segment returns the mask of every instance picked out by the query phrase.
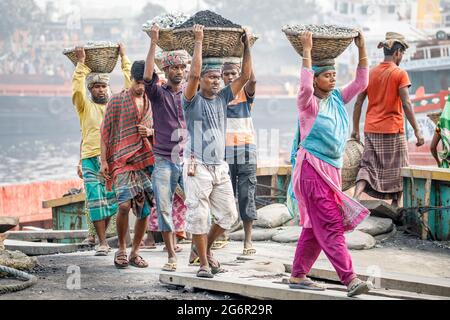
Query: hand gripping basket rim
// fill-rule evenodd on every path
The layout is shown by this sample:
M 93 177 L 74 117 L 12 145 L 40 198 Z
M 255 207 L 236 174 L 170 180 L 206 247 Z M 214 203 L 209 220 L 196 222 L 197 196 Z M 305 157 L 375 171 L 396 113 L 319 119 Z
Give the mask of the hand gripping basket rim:
M 162 49 L 165 51 L 174 51 L 178 50 L 183 49 L 182 46 L 174 35 L 174 29 L 172 28 L 160 28 L 159 31 L 159 40 L 157 45 Z M 142 28 L 142 30 L 150 36 L 150 33 L 151 27 L 147 28 Z

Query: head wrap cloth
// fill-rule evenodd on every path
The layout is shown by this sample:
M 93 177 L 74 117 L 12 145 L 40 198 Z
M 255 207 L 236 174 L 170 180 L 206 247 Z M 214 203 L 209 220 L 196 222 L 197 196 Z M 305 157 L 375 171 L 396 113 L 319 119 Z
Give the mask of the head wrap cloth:
M 386 35 L 385 40 L 379 43 L 378 46 L 379 49 L 383 48 L 390 49 L 394 46 L 395 43 L 400 43 L 405 49 L 409 49 L 409 45 L 407 42 L 405 37 L 401 34 L 394 32 L 387 32 Z
M 108 74 L 100 73 L 91 73 L 87 76 L 86 81 L 86 82 L 88 89 L 92 89 L 93 86 L 98 83 L 106 84 L 108 87 L 110 82 L 110 77 Z
M 160 56 L 158 57 L 161 62 L 161 66 L 163 70 L 164 69 L 172 66 L 181 65 L 186 65 L 190 62 L 190 57 L 186 51 L 182 50 L 178 50 L 176 51 L 162 52 Z

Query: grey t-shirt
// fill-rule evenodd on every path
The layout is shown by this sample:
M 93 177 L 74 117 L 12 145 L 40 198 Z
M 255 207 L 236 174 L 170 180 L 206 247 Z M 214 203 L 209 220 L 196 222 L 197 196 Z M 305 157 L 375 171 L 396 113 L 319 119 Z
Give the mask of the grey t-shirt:
M 192 153 L 197 160 L 205 164 L 212 165 L 220 164 L 224 161 L 225 153 L 226 122 L 227 108 L 228 104 L 235 99 L 230 86 L 225 86 L 214 99 L 209 99 L 201 96 L 199 92 L 189 101 L 183 96 L 182 104 L 188 133 L 188 137 L 184 156 L 189 159 Z

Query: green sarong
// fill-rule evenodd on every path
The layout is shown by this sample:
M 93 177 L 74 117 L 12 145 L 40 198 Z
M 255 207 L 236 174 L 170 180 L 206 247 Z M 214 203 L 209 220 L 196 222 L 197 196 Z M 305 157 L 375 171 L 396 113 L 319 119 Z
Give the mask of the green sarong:
M 443 151 L 438 153 L 441 160 L 442 160 L 441 165 L 442 168 L 450 168 L 450 95 L 449 97 L 443 111 L 439 121 L 437 125 L 438 131 L 440 135 L 443 147 Z
M 100 174 L 100 162 L 98 157 L 91 158 L 82 160 L 82 168 L 86 197 L 87 208 L 89 212 L 91 220 L 94 222 L 104 220 L 113 216 L 117 213 L 118 207 L 114 190 L 111 192 L 106 192 L 105 182 L 103 178 Z

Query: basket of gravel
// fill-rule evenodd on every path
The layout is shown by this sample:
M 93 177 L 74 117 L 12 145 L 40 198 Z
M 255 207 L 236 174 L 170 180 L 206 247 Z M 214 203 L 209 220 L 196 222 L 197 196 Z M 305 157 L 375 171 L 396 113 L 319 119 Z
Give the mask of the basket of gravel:
M 197 13 L 190 18 L 184 23 L 174 29 L 174 35 L 177 40 L 190 55 L 193 55 L 195 43 L 192 28 L 196 23 L 204 26 L 204 34 L 202 56 L 205 57 L 231 57 L 236 56 L 238 57 L 243 55 L 243 45 L 241 41 L 241 38 L 244 33 L 242 26 L 234 23 L 211 11 L 205 10 Z
M 157 24 L 160 28 L 159 33 L 159 38 L 158 45 L 162 50 L 167 51 L 174 51 L 182 49 L 182 45 L 176 39 L 173 32 L 174 28 L 184 23 L 190 17 L 182 13 L 168 13 L 156 17 L 148 21 L 143 25 L 142 30 L 150 36 L 150 30 L 153 24 Z
M 114 69 L 117 63 L 119 55 L 119 45 L 114 43 L 106 42 L 89 42 L 84 47 L 86 55 L 85 65 L 89 67 L 93 73 L 111 73 Z M 75 51 L 75 48 L 64 49 L 63 54 L 67 56 L 72 63 L 76 66 L 78 62 Z
M 312 60 L 315 61 L 331 60 L 336 58 L 344 52 L 351 43 L 359 34 L 356 29 L 346 27 L 331 25 L 299 25 L 291 26 L 284 26 L 282 30 L 285 34 L 297 53 L 303 56 L 303 47 L 299 37 L 299 33 L 306 31 L 312 32 L 313 36 Z

